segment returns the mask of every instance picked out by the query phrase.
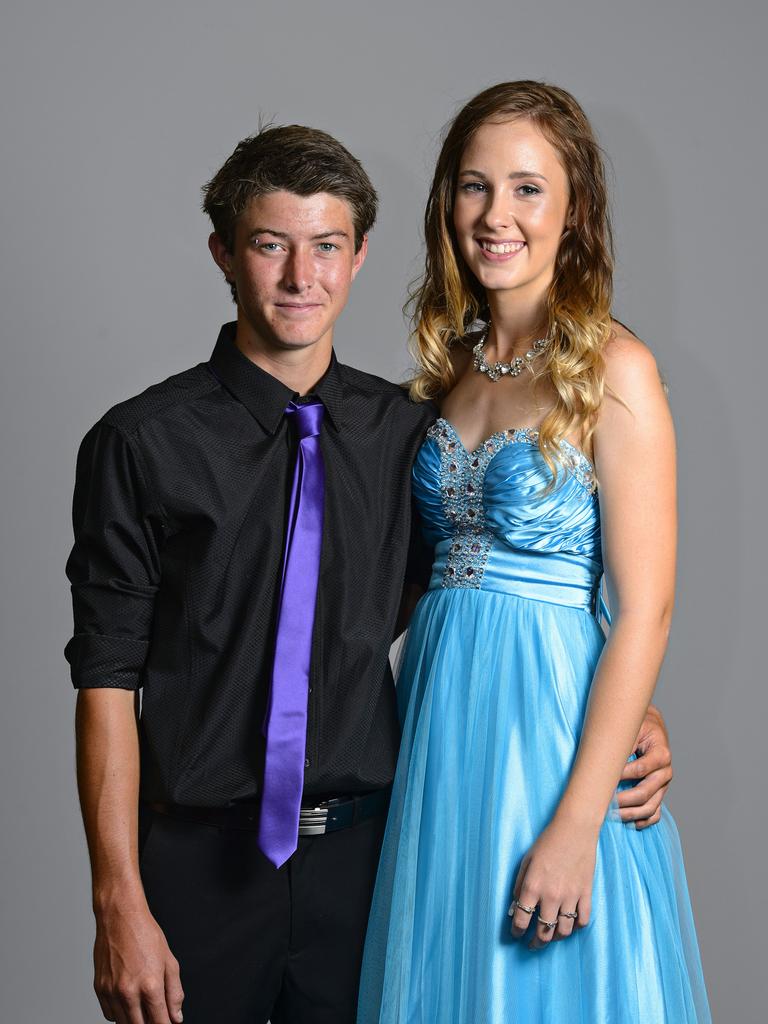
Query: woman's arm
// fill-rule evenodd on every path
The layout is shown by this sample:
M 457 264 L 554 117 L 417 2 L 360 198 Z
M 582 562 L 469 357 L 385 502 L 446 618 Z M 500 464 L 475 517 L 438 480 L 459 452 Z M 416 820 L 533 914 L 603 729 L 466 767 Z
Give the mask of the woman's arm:
M 605 572 L 614 620 L 591 689 L 589 707 L 576 762 L 559 810 L 577 820 L 589 821 L 599 828 L 652 695 L 666 648 L 674 598 L 676 515 L 674 433 L 670 414 L 653 356 L 640 342 L 627 336 L 612 342 L 607 357 L 607 383 L 612 392 L 607 395 L 594 438 L 596 468 L 600 485 L 600 504 Z
M 522 865 L 515 894 L 524 907 L 540 903 L 540 920 L 555 921 L 559 911 L 578 911 L 577 927 L 588 923 L 596 844 L 599 830 L 650 701 L 667 644 L 674 593 L 676 517 L 674 432 L 669 410 L 654 359 L 648 349 L 635 338 L 622 332 L 611 343 L 606 354 L 608 388 L 594 437 L 595 461 L 600 487 L 600 504 L 604 557 L 613 621 L 591 688 L 588 710 L 574 767 L 555 816 Z M 561 918 L 557 930 L 539 926 L 534 946 L 571 933 L 571 920 Z M 513 931 L 520 935 L 531 919 L 517 909 Z

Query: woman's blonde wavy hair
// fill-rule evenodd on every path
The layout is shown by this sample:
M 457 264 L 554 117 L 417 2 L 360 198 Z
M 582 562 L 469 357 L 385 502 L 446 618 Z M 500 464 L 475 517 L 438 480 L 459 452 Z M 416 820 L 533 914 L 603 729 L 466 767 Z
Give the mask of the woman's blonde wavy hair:
M 453 209 L 461 158 L 466 146 L 482 124 L 523 118 L 532 122 L 559 153 L 569 180 L 572 215 L 562 237 L 547 298 L 550 345 L 535 377 L 549 379 L 556 393 L 555 404 L 540 426 L 539 448 L 555 476 L 560 440 L 576 430 L 587 452 L 604 391 L 605 369 L 603 351 L 611 332 L 613 253 L 603 157 L 585 113 L 569 93 L 555 86 L 529 81 L 517 81 L 491 86 L 468 102 L 448 127 L 438 159 L 425 213 L 426 264 L 424 274 L 413 290 L 409 303 L 414 326 L 410 347 L 418 368 L 409 385 L 413 400 L 440 399 L 451 389 L 455 378 L 449 350 L 477 320 L 487 318 L 487 300 L 484 291 L 459 254 L 453 224 Z

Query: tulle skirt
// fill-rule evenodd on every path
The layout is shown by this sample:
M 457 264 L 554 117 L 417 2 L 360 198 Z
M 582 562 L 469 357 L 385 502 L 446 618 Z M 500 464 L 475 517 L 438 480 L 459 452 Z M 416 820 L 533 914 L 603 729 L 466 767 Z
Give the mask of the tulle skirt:
M 640 832 L 620 821 L 614 801 L 599 835 L 591 922 L 587 927 L 539 952 L 527 949 L 530 936 L 513 940 L 507 913 L 520 861 L 550 819 L 563 792 L 575 756 L 591 681 L 605 639 L 595 619 L 583 610 L 481 590 L 436 588 L 425 595 L 416 609 L 403 654 L 398 684 L 403 740 L 365 947 L 358 1024 L 699 1024 L 711 1022 L 676 825 L 666 808 L 659 823 Z

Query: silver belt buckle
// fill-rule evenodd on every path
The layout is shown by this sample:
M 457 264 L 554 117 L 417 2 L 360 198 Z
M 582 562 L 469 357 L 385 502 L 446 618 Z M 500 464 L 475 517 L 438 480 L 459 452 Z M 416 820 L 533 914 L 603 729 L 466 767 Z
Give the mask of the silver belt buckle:
M 327 806 L 318 806 L 313 808 L 300 808 L 299 824 L 298 835 L 303 836 L 320 835 L 325 834 L 329 809 Z

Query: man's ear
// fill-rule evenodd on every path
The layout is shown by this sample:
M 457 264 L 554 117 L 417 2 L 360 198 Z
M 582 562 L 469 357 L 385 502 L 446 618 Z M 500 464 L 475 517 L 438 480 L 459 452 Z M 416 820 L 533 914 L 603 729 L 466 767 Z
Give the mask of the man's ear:
M 224 274 L 226 279 L 231 282 L 233 280 L 232 259 L 232 254 L 228 249 L 220 235 L 213 231 L 208 238 L 208 247 L 215 262 Z
M 367 255 L 368 241 L 368 236 L 364 235 L 360 247 L 354 256 L 352 272 L 352 279 L 353 281 L 364 262 Z

